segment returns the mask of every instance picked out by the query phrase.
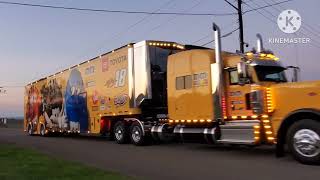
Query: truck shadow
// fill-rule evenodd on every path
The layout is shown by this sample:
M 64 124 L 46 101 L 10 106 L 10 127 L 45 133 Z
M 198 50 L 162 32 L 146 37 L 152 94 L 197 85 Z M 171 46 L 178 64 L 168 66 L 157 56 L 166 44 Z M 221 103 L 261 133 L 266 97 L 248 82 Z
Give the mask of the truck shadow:
M 200 143 L 188 142 L 172 141 L 174 142 L 163 143 L 151 142 L 144 146 L 135 146 L 129 143 L 120 146 L 131 146 L 138 149 L 141 148 L 149 149 L 150 148 L 177 148 L 182 151 L 205 152 L 220 152 L 229 153 L 233 155 L 237 154 L 237 155 L 260 156 L 266 156 L 275 157 L 275 146 L 254 146 L 242 145 L 214 144 L 216 145 L 210 144 Z M 65 136 L 61 136 L 58 135 L 49 137 L 56 138 L 66 138 L 76 140 L 103 142 L 116 144 L 110 137 L 102 136 L 90 136 L 86 135 L 70 136 L 71 135 Z

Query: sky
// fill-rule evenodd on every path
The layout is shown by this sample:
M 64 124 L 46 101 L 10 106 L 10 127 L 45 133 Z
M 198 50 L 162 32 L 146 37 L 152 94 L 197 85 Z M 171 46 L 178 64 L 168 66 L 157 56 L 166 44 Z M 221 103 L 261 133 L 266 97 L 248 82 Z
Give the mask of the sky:
M 236 15 L 226 16 L 188 16 L 166 15 L 126 14 L 76 11 L 30 7 L 16 6 L 0 4 L 0 87 L 4 85 L 7 92 L 0 95 L 0 116 L 23 116 L 23 105 L 24 85 L 39 78 L 44 77 L 81 62 L 117 48 L 130 42 L 136 42 L 148 39 L 173 41 L 185 44 L 203 45 L 213 39 L 212 30 L 212 21 L 219 25 L 224 35 L 238 27 Z M 244 27 L 244 39 L 249 45 L 247 52 L 256 46 L 256 33 L 260 33 L 264 39 L 264 48 L 271 49 L 284 65 L 293 65 L 301 67 L 301 80 L 315 80 L 320 79 L 318 52 L 320 51 L 320 23 L 319 14 L 320 0 L 295 0 L 261 10 L 249 12 L 243 15 Z M 236 11 L 223 0 L 138 0 L 132 1 L 124 0 L 13 0 L 13 2 L 84 8 L 117 10 L 140 11 L 182 12 L 189 13 L 232 13 Z M 280 12 L 287 9 L 291 9 L 296 11 L 300 14 L 302 23 L 300 29 L 294 34 L 286 34 L 279 29 L 276 21 Z M 222 50 L 234 52 L 239 49 L 238 30 L 222 40 Z M 268 42 L 268 38 L 310 38 L 311 43 L 303 44 L 273 44 Z M 243 9 L 246 10 L 282 1 L 283 0 L 244 0 Z M 214 47 L 211 42 L 206 47 Z M 228 0 L 235 4 L 234 0 Z

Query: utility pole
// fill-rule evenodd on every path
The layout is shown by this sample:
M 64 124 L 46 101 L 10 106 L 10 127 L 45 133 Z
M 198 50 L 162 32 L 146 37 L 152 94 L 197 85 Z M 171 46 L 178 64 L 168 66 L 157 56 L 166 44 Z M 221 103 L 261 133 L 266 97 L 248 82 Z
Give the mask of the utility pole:
M 239 26 L 239 32 L 240 48 L 240 52 L 243 53 L 244 53 L 244 43 L 243 30 L 243 26 L 242 11 L 242 0 L 238 0 L 238 10 Z
M 238 2 L 238 7 L 235 6 L 227 0 L 224 0 L 235 9 L 236 9 L 238 13 L 239 25 L 239 34 L 240 52 L 243 53 L 244 53 L 244 44 L 245 44 L 244 42 L 243 27 L 242 9 L 242 0 L 237 0 Z

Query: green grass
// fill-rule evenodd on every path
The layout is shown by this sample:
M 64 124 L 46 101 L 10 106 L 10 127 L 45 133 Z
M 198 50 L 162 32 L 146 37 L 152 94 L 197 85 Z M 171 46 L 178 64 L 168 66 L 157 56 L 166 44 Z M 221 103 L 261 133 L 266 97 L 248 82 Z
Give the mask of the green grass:
M 69 180 L 73 179 L 78 180 L 101 180 L 108 179 L 106 180 L 133 179 L 128 177 L 113 173 L 108 172 L 76 163 L 50 157 L 32 150 L 22 148 L 18 148 L 12 145 L 8 145 L 0 144 L 0 180 L 35 180 L 39 179 L 44 180 L 50 179 L 55 180 Z

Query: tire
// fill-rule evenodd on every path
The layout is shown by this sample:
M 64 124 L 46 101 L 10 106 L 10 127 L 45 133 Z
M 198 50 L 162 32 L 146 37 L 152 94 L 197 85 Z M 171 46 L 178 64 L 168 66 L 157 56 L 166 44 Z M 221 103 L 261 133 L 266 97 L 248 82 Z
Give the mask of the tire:
M 46 132 L 45 125 L 41 124 L 40 131 L 40 136 L 44 136 L 42 137 L 46 136 Z
M 29 124 L 27 130 L 29 136 L 31 136 L 35 133 L 33 133 L 33 128 L 31 124 Z
M 287 135 L 287 142 L 289 150 L 294 158 L 298 161 L 304 164 L 320 164 L 320 122 L 310 119 L 303 119 L 293 124 L 289 129 Z
M 133 122 L 130 128 L 130 135 L 131 143 L 135 145 L 140 146 L 145 145 L 147 141 L 147 138 L 143 131 L 142 127 L 141 126 L 138 122 Z
M 114 134 L 113 132 L 115 142 L 119 144 L 123 144 L 128 143 L 129 137 L 128 133 L 128 129 L 126 125 L 122 121 L 118 121 L 114 126 L 113 130 Z

